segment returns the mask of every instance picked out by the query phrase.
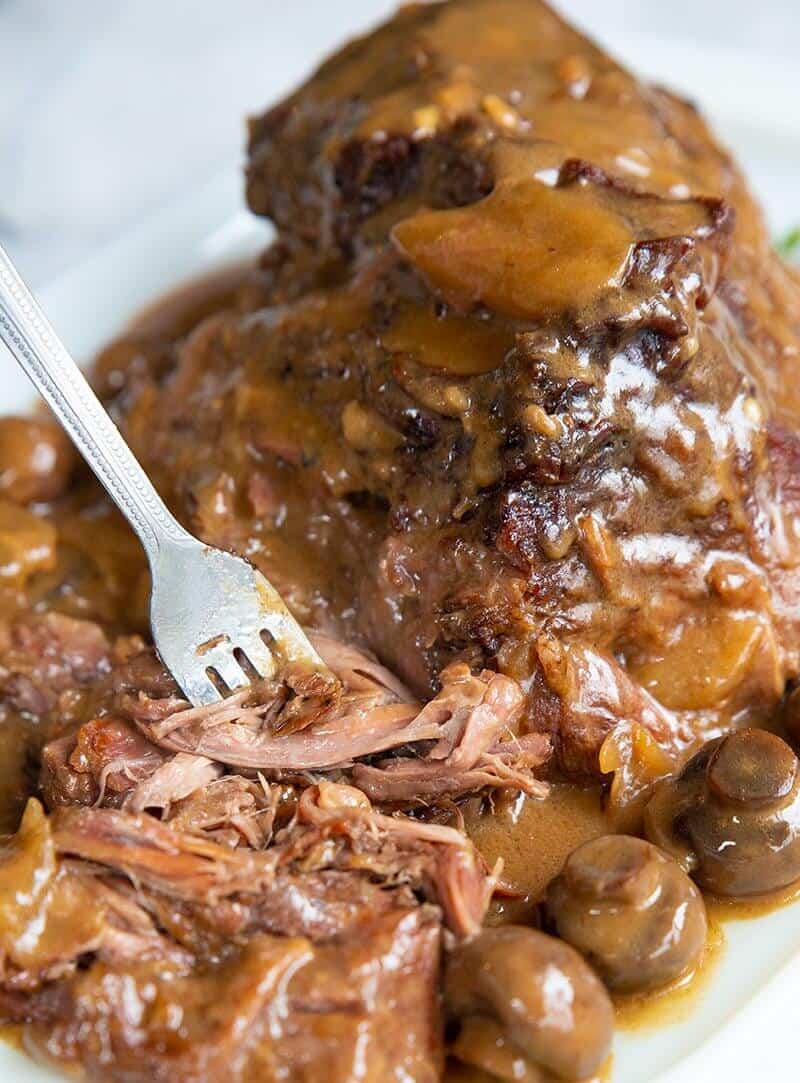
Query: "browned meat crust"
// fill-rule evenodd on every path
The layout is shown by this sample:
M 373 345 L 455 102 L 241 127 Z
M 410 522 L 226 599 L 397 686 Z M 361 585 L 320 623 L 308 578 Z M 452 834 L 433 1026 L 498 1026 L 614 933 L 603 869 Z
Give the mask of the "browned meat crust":
M 303 459 L 337 480 L 337 496 L 368 492 L 387 508 L 375 542 L 376 569 L 359 586 L 360 626 L 376 648 L 414 685 L 425 686 L 452 657 L 495 666 L 532 684 L 527 725 L 552 731 L 563 767 L 595 773 L 602 741 L 636 696 L 631 678 L 675 715 L 641 704 L 635 717 L 660 714 L 658 739 L 674 752 L 733 720 L 764 718 L 797 668 L 797 551 L 788 463 L 796 457 L 797 402 L 786 383 L 800 323 L 796 283 L 771 250 L 767 233 L 734 165 L 689 105 L 637 82 L 537 2 L 468 0 L 409 9 L 374 35 L 348 46 L 284 103 L 251 123 L 250 206 L 278 222 L 286 265 L 321 257 L 347 286 L 318 288 L 269 322 L 247 322 L 248 353 L 284 359 L 280 395 L 295 387 L 318 408 L 326 432 L 303 436 Z M 561 644 L 574 660 L 595 651 L 597 664 L 573 664 L 566 683 L 546 661 Z M 337 431 L 345 445 L 331 470 L 325 433 Z M 477 24 L 492 27 L 483 46 L 473 46 Z M 347 378 L 331 389 L 332 362 Z

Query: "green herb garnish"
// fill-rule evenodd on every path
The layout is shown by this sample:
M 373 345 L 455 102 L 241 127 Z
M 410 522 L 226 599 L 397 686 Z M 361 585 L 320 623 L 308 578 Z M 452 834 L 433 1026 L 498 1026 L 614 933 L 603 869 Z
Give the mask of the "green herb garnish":
M 789 231 L 785 236 L 778 241 L 776 246 L 780 255 L 786 258 L 791 258 L 800 253 L 800 225 Z

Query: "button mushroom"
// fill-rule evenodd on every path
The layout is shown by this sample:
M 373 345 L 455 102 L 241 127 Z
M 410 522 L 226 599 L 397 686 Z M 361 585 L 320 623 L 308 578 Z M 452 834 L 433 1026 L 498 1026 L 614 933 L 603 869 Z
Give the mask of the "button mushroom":
M 722 896 L 745 896 L 780 889 L 800 878 L 800 781 L 798 777 L 798 760 L 791 748 L 775 734 L 759 729 L 745 729 L 707 743 L 676 778 L 660 783 L 644 814 L 647 838 L 674 856 L 703 889 Z
M 45 419 L 7 417 L 0 419 L 0 495 L 16 503 L 52 500 L 61 495 L 67 486 L 76 458 L 74 450 L 67 436 L 55 422 Z
M 673 980 L 696 963 L 705 943 L 707 928 L 705 908 L 700 892 L 677 863 L 645 840 L 623 835 L 606 835 L 587 842 L 572 853 L 547 891 L 547 911 L 559 935 L 575 947 L 593 966 L 611 989 L 628 992 L 651 989 Z
M 782 707 L 781 719 L 789 740 L 795 748 L 800 748 L 800 684 L 795 683 L 788 688 Z
M 450 1017 L 459 1021 L 470 1039 L 484 1032 L 493 1035 L 493 1049 L 504 1043 L 515 1059 L 546 1070 L 563 1079 L 584 1078 L 598 1069 L 610 1051 L 614 1021 L 613 1009 L 607 991 L 592 970 L 574 949 L 556 938 L 526 927 L 511 925 L 485 929 L 472 940 L 457 947 L 449 957 L 445 975 L 445 1001 Z M 473 1064 L 485 1068 L 490 1062 L 475 1053 L 476 1041 L 468 1040 L 463 1043 Z M 456 1052 L 463 1057 L 456 1042 Z

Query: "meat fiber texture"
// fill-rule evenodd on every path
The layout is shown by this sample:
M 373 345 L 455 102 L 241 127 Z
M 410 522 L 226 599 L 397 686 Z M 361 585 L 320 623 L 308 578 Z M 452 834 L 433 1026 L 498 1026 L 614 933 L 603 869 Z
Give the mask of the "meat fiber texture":
M 275 222 L 280 239 L 263 260 L 261 300 L 274 305 L 220 328 L 209 347 L 226 356 L 213 392 L 236 373 L 234 420 L 268 459 L 287 461 L 342 527 L 341 555 L 357 630 L 418 695 L 433 690 L 446 663 L 499 669 L 527 690 L 521 729 L 550 732 L 563 770 L 597 774 L 603 742 L 620 721 L 640 723 L 673 758 L 729 725 L 764 721 L 798 668 L 797 420 L 794 372 L 800 322 L 798 280 L 773 252 L 762 218 L 729 154 L 716 144 L 693 106 L 632 76 L 536 0 L 464 0 L 405 8 L 395 20 L 342 50 L 286 101 L 250 122 L 249 206 Z M 296 423 L 271 424 L 279 408 L 302 401 Z M 200 363 L 189 349 L 175 380 Z

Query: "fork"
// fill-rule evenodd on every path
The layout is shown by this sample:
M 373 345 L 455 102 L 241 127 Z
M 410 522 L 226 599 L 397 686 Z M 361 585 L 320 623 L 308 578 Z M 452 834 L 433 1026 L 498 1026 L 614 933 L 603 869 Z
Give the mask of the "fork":
M 5 251 L 0 246 L 0 336 L 141 540 L 150 565 L 152 584 L 150 615 L 153 639 L 159 656 L 193 706 L 209 705 L 251 684 L 256 678 L 274 678 L 285 665 L 295 662 L 333 677 L 269 580 L 244 558 L 207 545 L 186 531 L 174 518 L 19 275 Z

